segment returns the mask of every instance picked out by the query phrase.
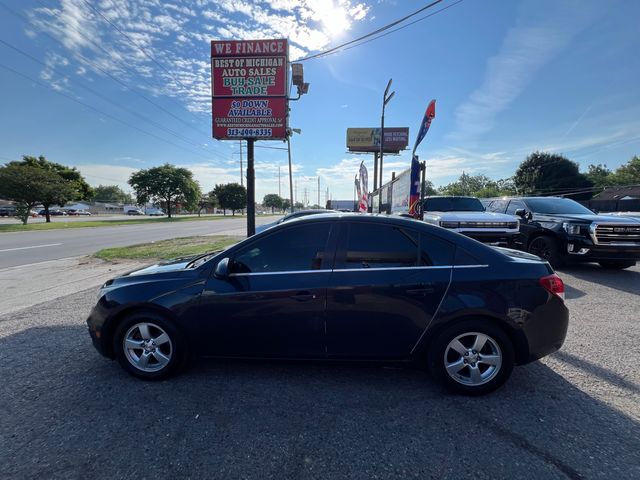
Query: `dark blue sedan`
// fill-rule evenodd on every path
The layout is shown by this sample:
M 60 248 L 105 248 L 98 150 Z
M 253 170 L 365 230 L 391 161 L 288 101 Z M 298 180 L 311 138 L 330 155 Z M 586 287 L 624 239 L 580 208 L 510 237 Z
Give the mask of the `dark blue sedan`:
M 560 348 L 567 332 L 568 311 L 564 303 L 564 284 L 547 263 L 527 253 L 489 247 L 461 235 L 411 219 L 351 214 L 315 215 L 287 222 L 247 239 L 221 252 L 146 267 L 106 282 L 87 321 L 94 344 L 103 355 L 117 359 L 125 370 L 142 379 L 161 379 L 177 372 L 190 357 L 197 356 L 370 361 L 426 367 L 450 389 L 467 394 L 484 394 L 505 383 L 514 366 L 531 362 Z

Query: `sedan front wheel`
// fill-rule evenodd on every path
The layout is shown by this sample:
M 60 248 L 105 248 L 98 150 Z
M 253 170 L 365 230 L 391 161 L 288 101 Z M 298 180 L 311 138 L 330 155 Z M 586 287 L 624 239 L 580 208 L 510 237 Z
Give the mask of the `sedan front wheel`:
M 174 325 L 162 317 L 153 312 L 137 312 L 127 317 L 118 327 L 114 337 L 114 350 L 119 363 L 127 372 L 136 377 L 148 380 L 157 380 L 166 378 L 177 371 L 181 367 L 186 356 L 186 347 L 181 335 Z

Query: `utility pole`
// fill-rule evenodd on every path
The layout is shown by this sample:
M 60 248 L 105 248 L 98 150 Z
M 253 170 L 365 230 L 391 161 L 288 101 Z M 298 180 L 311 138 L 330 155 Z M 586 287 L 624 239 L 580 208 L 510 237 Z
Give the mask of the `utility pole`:
M 317 204 L 319 208 L 320 206 L 320 178 L 318 175 L 318 183 L 317 196 L 318 200 Z

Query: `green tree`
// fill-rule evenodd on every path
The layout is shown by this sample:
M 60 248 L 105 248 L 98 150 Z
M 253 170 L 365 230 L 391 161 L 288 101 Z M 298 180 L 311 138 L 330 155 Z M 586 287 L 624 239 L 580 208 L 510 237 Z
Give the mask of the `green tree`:
M 279 195 L 275 194 L 268 194 L 264 196 L 263 203 L 265 207 L 271 208 L 273 214 L 275 209 L 281 209 L 282 207 L 283 199 Z
M 74 200 L 87 200 L 93 197 L 93 190 L 75 167 L 70 167 L 49 161 L 42 155 L 38 157 L 24 155 L 21 161 L 14 161 L 7 164 L 7 166 L 26 166 L 39 169 L 49 174 L 52 182 L 56 183 L 57 187 L 53 189 L 46 189 L 41 191 L 42 197 L 40 201 L 43 205 L 45 210 L 46 222 L 51 222 L 49 210 L 51 205 L 58 205 L 63 206 L 68 202 Z
M 606 165 L 601 164 L 595 165 L 592 164 L 588 166 L 588 172 L 584 175 L 595 187 L 604 187 L 612 185 L 614 180 L 614 176 L 612 171 L 608 169 Z
M 15 164 L 21 164 L 43 169 L 47 171 L 52 171 L 56 173 L 66 180 L 74 183 L 74 189 L 77 193 L 76 197 L 69 200 L 89 200 L 94 197 L 94 193 L 93 188 L 89 185 L 81 174 L 76 168 L 49 161 L 45 157 L 41 155 L 37 157 L 24 155 L 22 161 L 16 162 L 12 162 L 8 165 Z
M 117 185 L 100 185 L 94 188 L 94 194 L 93 199 L 94 201 L 103 202 L 117 203 L 130 204 L 134 203 L 133 197 L 129 194 L 125 192 Z
M 47 214 L 47 221 L 51 221 L 47 211 L 50 204 L 66 204 L 66 199 L 78 194 L 73 185 L 55 172 L 27 165 L 20 162 L 12 162 L 5 167 L 0 168 L 0 196 L 18 203 L 18 217 L 23 224 L 27 223 L 31 209 L 40 203 L 44 204 Z
M 640 184 L 640 157 L 635 156 L 625 164 L 617 168 L 613 175 L 615 183 L 621 185 Z
M 218 200 L 220 207 L 225 210 L 228 209 L 232 210 L 232 215 L 235 215 L 235 211 L 246 208 L 247 204 L 247 196 L 245 187 L 236 183 L 231 183 L 223 185 L 216 185 L 213 191 Z M 224 213 L 226 216 L 226 211 Z
M 291 203 L 289 199 L 283 199 L 282 201 L 281 210 L 283 213 L 290 209 L 291 205 Z
M 218 203 L 217 198 L 213 192 L 209 192 L 211 193 L 201 195 L 201 196 L 198 202 L 198 216 L 202 216 L 201 215 L 202 210 L 209 208 L 215 208 Z
M 295 210 L 301 210 L 305 208 L 304 204 L 301 202 L 295 202 L 294 204 Z
M 179 203 L 191 210 L 196 210 L 197 202 L 201 195 L 199 184 L 193 178 L 192 172 L 185 168 L 181 168 L 167 163 L 161 166 L 148 169 L 144 169 L 132 174 L 128 182 L 134 190 L 139 204 L 144 204 L 150 201 L 158 202 L 162 201 L 166 206 L 168 218 L 172 217 L 172 205 Z
M 425 196 L 437 195 L 437 191 L 435 188 L 431 180 L 425 180 Z
M 587 190 L 594 185 L 590 180 L 580 173 L 578 164 L 561 155 L 544 152 L 534 152 L 522 162 L 515 173 L 514 180 L 516 186 L 521 194 L 531 194 L 550 195 L 562 193 L 569 193 L 573 191 Z M 592 194 L 588 191 L 571 198 L 590 198 Z

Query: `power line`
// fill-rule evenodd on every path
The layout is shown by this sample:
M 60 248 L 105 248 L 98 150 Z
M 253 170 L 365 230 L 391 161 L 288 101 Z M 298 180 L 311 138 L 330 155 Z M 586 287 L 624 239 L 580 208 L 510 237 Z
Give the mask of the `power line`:
M 153 133 L 149 132 L 130 123 L 120 119 L 67 94 L 62 91 L 56 90 L 38 80 L 1 63 L 0 62 L 0 67 L 39 85 L 50 90 L 55 93 L 75 102 L 100 114 L 126 126 L 171 145 L 177 148 L 184 149 L 184 147 L 162 137 L 158 136 Z M 200 154 L 204 157 L 208 159 L 204 154 Z
M 161 110 L 187 126 L 193 129 L 193 125 L 177 116 L 168 110 L 141 93 L 137 91 L 126 83 L 116 77 L 96 64 L 80 53 L 76 52 L 77 55 L 95 70 L 99 71 L 113 80 L 126 89 L 139 96 L 157 108 Z M 24 22 L 36 26 L 33 22 L 19 13 L 12 9 L 2 2 L 0 0 L 0 6 Z M 61 41 L 52 36 L 47 32 L 41 30 L 41 33 L 64 47 Z M 214 151 L 207 152 L 221 159 L 226 159 L 223 155 Z
M 374 31 L 360 37 L 324 51 L 298 60 L 298 62 L 305 61 L 327 55 L 336 51 L 346 46 L 356 43 L 383 32 L 428 9 L 442 2 L 444 0 L 436 0 L 431 3 L 409 14 Z
M 82 0 L 83 2 L 101 17 L 127 39 L 128 39 L 129 43 L 133 45 L 140 51 L 148 58 L 157 65 L 170 75 L 173 80 L 185 89 L 189 90 L 180 80 L 175 77 L 173 73 L 169 70 L 152 56 L 142 47 L 125 32 L 122 30 L 114 23 L 105 16 L 103 14 L 99 9 L 86 0 Z M 112 6 L 114 6 L 112 2 L 110 2 Z
M 92 38 L 85 34 L 85 32 L 72 24 L 65 24 L 65 28 L 71 28 L 83 38 L 87 42 L 103 51 L 107 55 L 111 56 L 112 52 L 106 49 L 102 44 L 95 42 Z M 150 100 L 140 93 L 128 87 L 134 94 L 141 96 L 153 104 L 167 113 L 173 116 L 180 121 L 191 128 L 195 129 L 204 134 L 209 136 L 209 132 L 204 131 L 188 122 L 185 121 L 178 117 L 176 117 L 170 112 Z M 176 105 L 190 113 L 180 102 L 169 96 L 166 97 Z M 146 77 L 140 77 L 144 83 L 151 87 L 156 88 Z M 41 0 L 37 0 L 39 4 L 48 9 L 50 8 Z M 59 18 L 59 14 L 53 14 L 54 17 Z M 35 26 L 34 23 L 27 19 L 28 22 Z M 42 33 L 48 34 L 41 30 Z M 86 59 L 86 56 L 81 58 Z
M 349 50 L 373 41 L 408 27 L 444 11 L 460 3 L 465 0 L 458 0 L 453 3 L 420 18 L 416 20 L 384 33 L 356 44 L 348 47 L 339 51 L 344 51 Z M 337 51 L 332 53 L 339 53 Z
M 75 81 L 77 85 L 86 90 L 121 109 L 128 112 L 133 115 L 172 135 L 186 143 L 198 147 L 202 146 L 192 141 L 188 138 L 160 124 L 119 103 L 112 100 L 106 96 L 92 88 Z M 0 43 L 37 63 L 51 70 L 61 76 L 62 78 L 69 79 L 69 77 L 60 72 L 53 67 L 46 64 L 30 54 L 0 38 Z M 199 152 L 193 152 L 199 154 Z

